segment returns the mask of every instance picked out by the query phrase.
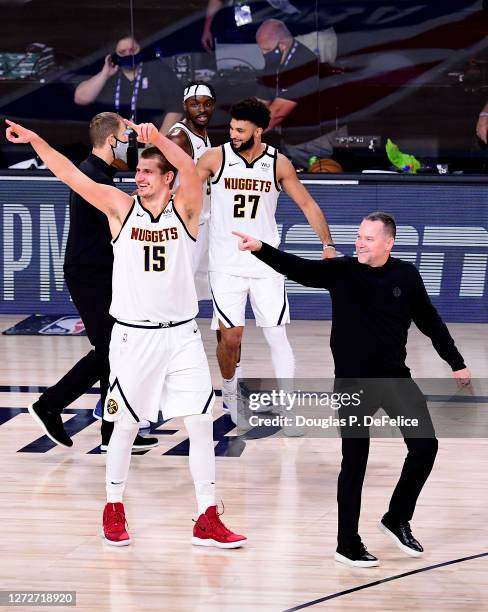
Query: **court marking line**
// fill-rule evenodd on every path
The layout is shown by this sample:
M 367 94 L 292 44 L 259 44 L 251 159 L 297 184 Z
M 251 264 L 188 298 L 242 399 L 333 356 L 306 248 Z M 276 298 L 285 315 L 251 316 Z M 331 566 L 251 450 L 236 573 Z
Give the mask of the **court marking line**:
M 436 403 L 446 402 L 459 403 L 488 403 L 488 396 L 472 396 L 432 395 L 426 394 L 425 398 L 427 402 Z M 20 386 L 10 385 L 0 385 L 0 393 L 42 393 L 50 387 L 44 386 L 36 386 L 32 385 L 28 386 L 18 385 Z M 86 391 L 85 394 L 95 394 L 100 393 L 100 389 L 96 387 L 92 387 L 91 389 Z M 223 392 L 219 389 L 214 389 L 215 396 L 221 396 Z
M 282 612 L 293 612 L 304 609 L 329 600 L 333 599 L 355 592 L 402 578 L 458 563 L 488 556 L 488 552 L 478 554 L 465 557 L 420 568 L 396 575 L 381 579 L 326 596 L 287 609 Z

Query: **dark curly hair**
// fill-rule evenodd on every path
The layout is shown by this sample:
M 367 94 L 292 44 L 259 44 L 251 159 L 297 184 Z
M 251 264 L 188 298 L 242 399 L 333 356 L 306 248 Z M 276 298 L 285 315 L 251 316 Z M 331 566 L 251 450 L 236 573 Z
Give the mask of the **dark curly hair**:
M 238 102 L 231 106 L 230 113 L 232 118 L 238 120 L 248 120 L 264 130 L 268 128 L 270 121 L 271 114 L 266 105 L 254 97 L 250 98 L 247 98 Z

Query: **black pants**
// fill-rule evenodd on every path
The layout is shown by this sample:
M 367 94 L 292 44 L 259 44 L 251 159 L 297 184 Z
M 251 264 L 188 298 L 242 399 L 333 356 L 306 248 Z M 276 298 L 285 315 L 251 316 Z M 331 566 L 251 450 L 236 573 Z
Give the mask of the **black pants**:
M 60 413 L 75 400 L 87 392 L 99 380 L 102 405 L 104 404 L 109 384 L 109 345 L 114 320 L 109 314 L 111 299 L 111 275 L 74 277 L 66 274 L 66 283 L 73 301 L 84 324 L 88 338 L 93 347 L 89 352 L 76 363 L 71 370 L 54 385 L 45 391 L 38 400 L 38 404 Z M 113 428 L 113 424 L 102 420 L 102 444 L 108 444 Z
M 434 465 L 438 444 L 424 396 L 412 379 L 382 379 L 373 381 L 356 381 L 352 388 L 348 384 L 348 392 L 363 389 L 361 406 L 353 411 L 361 423 L 363 415 L 373 415 L 381 406 L 390 417 L 402 416 L 419 419 L 419 427 L 415 429 L 400 427 L 408 451 L 399 480 L 391 498 L 387 515 L 392 522 L 411 521 L 418 497 Z M 353 546 L 360 541 L 358 527 L 360 514 L 362 489 L 369 452 L 369 428 L 356 425 L 341 427 L 342 445 L 342 462 L 338 482 L 337 498 L 338 504 L 338 545 L 342 547 Z M 346 418 L 351 414 L 351 410 L 340 408 L 340 417 Z

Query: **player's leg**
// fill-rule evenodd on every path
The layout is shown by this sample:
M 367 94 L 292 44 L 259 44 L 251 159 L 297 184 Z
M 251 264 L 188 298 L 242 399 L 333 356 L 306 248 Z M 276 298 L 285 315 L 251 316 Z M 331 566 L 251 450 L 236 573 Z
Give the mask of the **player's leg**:
M 165 373 L 165 369 L 163 365 L 164 351 L 161 341 L 163 330 L 132 326 L 116 323 L 113 329 L 110 347 L 110 374 L 109 387 L 104 408 L 105 417 L 113 422 L 113 432 L 107 449 L 106 478 L 107 501 L 103 515 L 103 526 L 105 541 L 111 545 L 122 546 L 130 543 L 125 523 L 125 514 L 122 499 L 126 484 L 133 444 L 138 432 L 140 419 L 147 419 L 153 422 L 157 420 Z
M 116 546 L 122 546 L 130 544 L 130 537 L 127 531 L 123 498 L 130 464 L 132 447 L 134 440 L 138 432 L 138 423 L 124 415 L 124 417 L 114 423 L 113 432 L 108 446 L 106 462 L 106 488 L 107 502 L 104 509 L 103 518 L 103 527 L 105 543 Z
M 225 527 L 220 519 L 215 500 L 215 461 L 212 412 L 214 396 L 208 364 L 198 328 L 194 321 L 185 325 L 167 330 L 172 337 L 175 349 L 171 355 L 160 404 L 164 419 L 182 416 L 189 436 L 189 465 L 194 484 L 199 516 L 193 531 L 193 543 L 198 545 L 213 546 L 221 548 L 235 548 L 243 545 L 246 541 L 245 537 L 231 532 Z
M 242 379 L 244 376 L 244 369 L 242 363 L 242 342 L 239 347 L 238 356 L 235 371 L 235 375 L 236 379 Z M 221 334 L 220 329 L 216 329 L 216 336 L 217 342 L 218 344 L 221 340 Z
M 224 411 L 231 412 L 237 409 L 237 381 L 236 368 L 239 360 L 243 331 L 245 323 L 245 309 L 249 287 L 248 279 L 231 275 L 219 273 L 210 273 L 209 277 L 210 281 L 214 311 L 212 323 L 212 329 L 220 331 L 217 337 L 217 358 L 223 379 L 222 388 Z
M 262 327 L 264 336 L 271 352 L 271 357 L 276 379 L 289 380 L 294 379 L 295 363 L 293 352 L 286 333 L 286 324 L 290 321 L 288 300 L 287 298 L 284 277 L 276 275 L 268 278 L 250 279 L 250 298 L 257 326 Z

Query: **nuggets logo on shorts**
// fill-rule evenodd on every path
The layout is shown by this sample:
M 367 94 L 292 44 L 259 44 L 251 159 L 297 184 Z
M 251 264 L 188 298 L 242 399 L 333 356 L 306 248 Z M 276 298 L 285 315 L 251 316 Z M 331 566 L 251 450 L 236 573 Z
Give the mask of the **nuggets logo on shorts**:
M 114 399 L 110 398 L 107 403 L 107 410 L 110 415 L 111 415 L 115 414 L 118 410 L 118 405 L 116 401 Z

